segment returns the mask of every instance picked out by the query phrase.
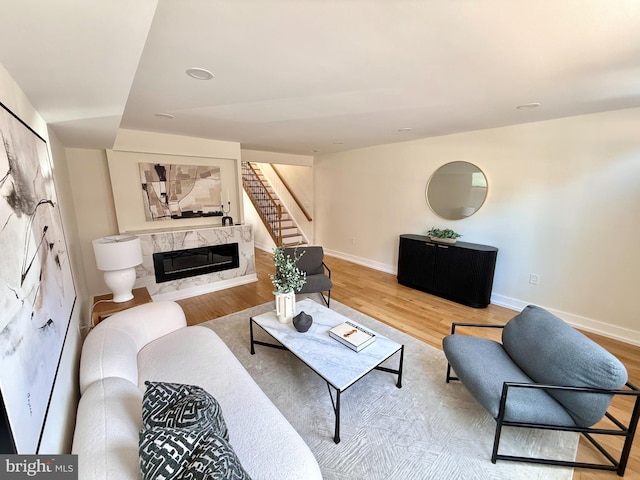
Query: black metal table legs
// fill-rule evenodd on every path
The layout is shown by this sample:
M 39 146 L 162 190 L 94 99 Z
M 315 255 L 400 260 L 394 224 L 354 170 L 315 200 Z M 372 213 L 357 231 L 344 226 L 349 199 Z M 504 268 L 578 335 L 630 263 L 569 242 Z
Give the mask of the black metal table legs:
M 334 410 L 335 418 L 334 443 L 340 443 L 340 405 L 341 391 L 336 389 L 336 397 L 335 402 L 331 391 L 331 387 L 328 382 L 327 385 Z
M 340 443 L 340 427 L 341 413 L 340 409 L 341 395 L 347 388 L 357 382 L 356 380 L 342 391 L 326 381 L 335 416 L 334 441 L 336 444 Z M 404 345 L 401 345 L 399 349 L 390 355 L 395 355 L 399 350 L 400 354 L 399 364 L 397 369 L 392 369 L 378 365 L 373 369 L 397 375 L 398 377 L 396 385 L 397 388 L 402 388 L 402 378 L 404 355 Z M 250 317 L 250 354 L 255 355 L 255 345 L 259 345 L 277 349 L 288 350 L 287 348 L 281 345 L 255 340 L 254 335 L 254 321 Z M 336 392 L 335 399 L 332 391 L 332 387 Z M 382 363 L 391 357 L 387 357 Z
M 331 386 L 327 381 L 327 385 L 335 416 L 334 443 L 338 444 L 341 441 L 340 436 L 340 403 L 342 390 L 336 389 L 336 396 L 335 401 L 331 390 Z M 396 384 L 397 388 L 402 388 L 402 374 L 403 368 L 404 346 L 402 344 L 400 351 L 400 356 L 399 365 L 397 370 L 379 366 L 375 367 L 374 369 L 398 375 L 398 379 Z
M 254 345 L 258 345 L 284 350 L 289 350 L 283 346 L 260 341 L 254 339 L 253 326 L 254 322 L 252 318 L 250 318 L 250 351 L 251 355 L 255 355 L 255 350 Z

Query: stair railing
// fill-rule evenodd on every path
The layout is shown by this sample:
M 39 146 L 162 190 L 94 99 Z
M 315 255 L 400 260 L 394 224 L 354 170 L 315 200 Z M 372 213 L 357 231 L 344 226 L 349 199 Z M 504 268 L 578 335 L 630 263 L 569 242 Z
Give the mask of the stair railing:
M 276 245 L 280 246 L 283 242 L 282 237 L 282 207 L 275 200 L 269 192 L 266 185 L 262 181 L 253 167 L 249 162 L 241 161 L 243 186 L 258 213 Z
M 284 178 L 278 169 L 275 164 L 270 164 L 274 172 L 284 187 L 291 196 L 291 197 L 305 217 L 307 221 L 312 222 L 312 218 L 310 214 L 295 193 L 288 183 Z

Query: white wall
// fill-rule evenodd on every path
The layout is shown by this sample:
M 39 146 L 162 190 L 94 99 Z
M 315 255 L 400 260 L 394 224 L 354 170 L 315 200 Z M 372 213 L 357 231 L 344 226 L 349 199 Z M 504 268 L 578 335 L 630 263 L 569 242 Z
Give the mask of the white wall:
M 314 197 L 313 186 L 313 171 L 312 166 L 282 165 L 275 165 L 278 171 L 292 190 L 302 205 L 312 217 L 313 213 L 313 201 Z
M 19 87 L 0 64 L 0 101 L 48 142 L 52 160 L 54 179 L 73 274 L 77 297 L 63 349 L 45 423 L 39 452 L 45 454 L 70 453 L 77 403 L 79 396 L 77 382 L 79 355 L 81 344 L 80 326 L 82 317 L 88 314 L 88 301 L 84 281 L 82 258 L 78 249 L 79 241 L 71 194 L 71 185 L 68 174 L 68 167 L 64 148 L 55 136 L 47 131 L 47 126 Z
M 637 248 L 640 227 L 640 109 L 623 110 L 465 133 L 356 150 L 315 158 L 315 239 L 331 253 L 390 272 L 397 271 L 398 236 L 403 233 L 424 234 L 430 227 L 451 228 L 463 234 L 463 241 L 493 245 L 499 248 L 492 302 L 518 309 L 531 302 L 548 308 L 575 325 L 640 345 L 636 296 L 640 290 L 640 253 Z M 443 220 L 432 213 L 425 200 L 425 186 L 432 173 L 444 163 L 461 160 L 474 163 L 484 171 L 488 179 L 488 197 L 482 209 L 470 218 L 456 221 Z M 531 273 L 540 275 L 539 285 L 531 285 L 528 278 Z
M 69 175 L 73 188 L 73 202 L 79 226 L 79 248 L 82 256 L 87 290 L 92 296 L 110 291 L 104 282 L 102 273 L 97 269 L 92 244 L 92 240 L 117 233 L 118 228 L 105 150 L 79 149 L 67 148 L 67 158 L 69 165 Z M 88 314 L 85 319 L 85 324 L 90 326 L 90 319 Z

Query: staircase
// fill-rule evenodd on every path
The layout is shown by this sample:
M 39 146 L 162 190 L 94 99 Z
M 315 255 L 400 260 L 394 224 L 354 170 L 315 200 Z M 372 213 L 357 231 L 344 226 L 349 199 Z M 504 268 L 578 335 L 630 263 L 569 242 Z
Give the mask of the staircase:
M 308 241 L 296 223 L 259 167 L 256 163 L 242 161 L 242 170 L 243 187 L 277 246 L 284 246 L 306 245 Z

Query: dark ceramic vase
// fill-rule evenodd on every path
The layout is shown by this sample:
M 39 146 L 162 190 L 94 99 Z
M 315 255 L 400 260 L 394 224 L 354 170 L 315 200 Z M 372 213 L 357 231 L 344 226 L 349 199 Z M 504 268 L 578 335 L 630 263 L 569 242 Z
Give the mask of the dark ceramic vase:
M 306 332 L 310 327 L 312 323 L 312 316 L 309 315 L 302 311 L 293 318 L 293 324 L 298 332 Z

